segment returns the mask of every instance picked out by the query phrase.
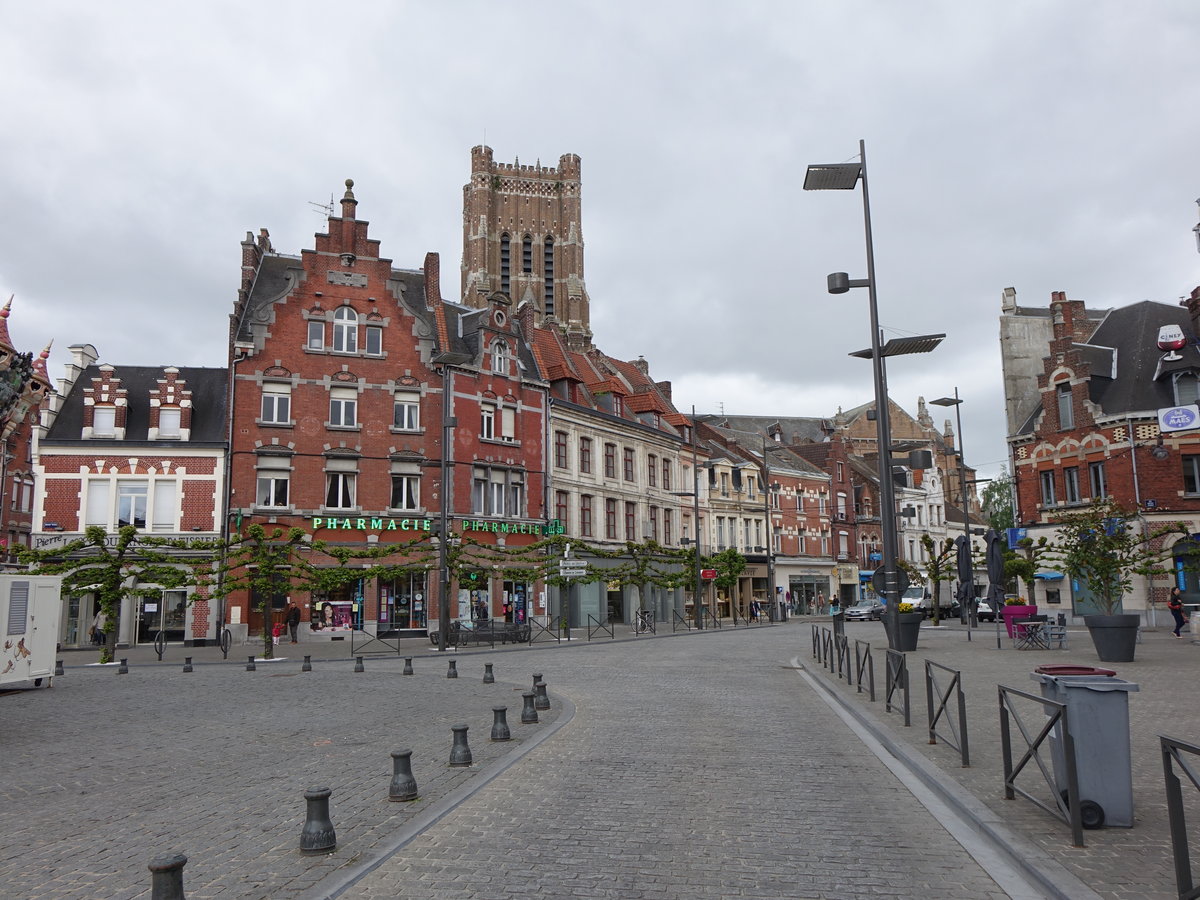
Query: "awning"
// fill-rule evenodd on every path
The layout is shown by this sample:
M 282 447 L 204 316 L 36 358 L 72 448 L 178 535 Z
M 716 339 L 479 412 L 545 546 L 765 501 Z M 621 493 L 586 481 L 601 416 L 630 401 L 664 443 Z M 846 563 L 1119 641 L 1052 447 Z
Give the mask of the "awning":
M 866 581 L 871 579 L 874 574 L 874 570 L 863 570 L 859 569 L 859 575 L 860 581 Z
M 1065 576 L 1061 573 L 1057 572 L 1041 572 L 1039 573 L 1035 573 L 1034 578 L 1039 580 L 1054 581 L 1062 580 Z

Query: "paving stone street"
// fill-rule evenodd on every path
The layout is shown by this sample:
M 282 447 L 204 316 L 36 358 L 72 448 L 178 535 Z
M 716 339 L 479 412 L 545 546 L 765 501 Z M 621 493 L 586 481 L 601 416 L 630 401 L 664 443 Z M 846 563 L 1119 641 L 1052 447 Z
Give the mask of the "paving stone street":
M 1157 733 L 1197 740 L 1200 725 L 1183 700 L 1200 649 L 1163 631 L 1146 633 L 1136 662 L 1115 667 L 1142 690 L 1131 695 L 1136 827 L 1088 831 L 1086 848 L 1072 848 L 1069 829 L 1026 801 L 1002 799 L 996 684 L 1036 691 L 1027 673 L 1044 661 L 1096 664 L 1086 633 L 1073 633 L 1069 651 L 998 650 L 987 626 L 968 643 L 961 628 L 925 629 L 909 663 L 916 673 L 925 657 L 965 672 L 972 766 L 964 769 L 949 746 L 927 744 L 923 689 L 914 687 L 913 726 L 908 727 L 812 659 L 811 628 L 829 621 L 796 619 L 782 624 L 653 637 L 471 650 L 442 656 L 413 641 L 414 676 L 402 676 L 403 656 L 367 657 L 361 674 L 343 646 L 299 646 L 313 657 L 313 672 L 302 674 L 298 655 L 245 670 L 247 648 L 235 648 L 226 662 L 215 649 L 169 648 L 163 663 L 145 649 L 129 650 L 130 673 L 89 665 L 92 654 L 71 654 L 53 688 L 0 695 L 5 826 L 0 843 L 0 898 L 149 898 L 151 859 L 183 852 L 188 898 L 369 898 L 648 897 L 843 898 L 1174 897 Z M 332 854 L 309 856 L 299 852 L 305 789 L 328 786 L 339 846 Z M 408 748 L 421 797 L 411 804 L 387 801 L 393 751 Z M 532 689 L 532 673 L 543 673 L 552 703 L 535 724 L 521 725 L 522 693 Z M 931 798 L 902 760 L 907 755 L 965 801 Z M 468 723 L 472 767 L 449 767 L 452 725 Z M 488 740 L 497 705 L 507 706 L 512 743 Z M 851 624 L 847 633 L 884 652 L 879 623 Z M 494 665 L 496 684 L 482 683 L 485 662 Z M 181 672 L 185 651 L 196 658 L 195 672 Z M 452 657 L 460 677 L 445 677 Z

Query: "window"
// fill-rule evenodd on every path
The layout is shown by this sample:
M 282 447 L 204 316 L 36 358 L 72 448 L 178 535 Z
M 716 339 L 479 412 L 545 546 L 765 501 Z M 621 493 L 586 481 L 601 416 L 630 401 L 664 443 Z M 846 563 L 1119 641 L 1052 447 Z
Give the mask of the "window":
M 522 272 L 527 274 L 532 272 L 532 237 L 526 233 L 522 240 Z
M 177 439 L 182 436 L 181 427 L 181 408 L 160 408 L 159 413 L 158 439 Z
M 615 461 L 616 455 L 616 448 L 615 444 L 607 443 L 604 446 L 604 475 L 608 478 L 616 478 L 616 465 Z
M 565 526 L 568 520 L 569 511 L 568 500 L 568 493 L 565 491 L 556 491 L 555 500 L 555 513 L 557 520 Z
M 628 541 L 636 541 L 636 503 L 628 500 L 625 504 L 625 539 Z
M 519 471 L 510 471 L 509 476 L 509 497 L 508 514 L 513 517 L 522 517 L 525 513 L 525 496 L 524 473 Z
M 500 440 L 511 443 L 516 441 L 515 431 L 516 411 L 514 407 L 504 406 L 500 408 L 501 416 L 501 431 Z
M 355 388 L 334 387 L 330 389 L 330 427 L 356 427 L 357 423 L 356 413 L 358 392 Z
M 1173 378 L 1174 385 L 1175 405 L 1182 406 L 1196 404 L 1200 399 L 1200 383 L 1195 372 L 1177 372 Z
M 325 505 L 329 509 L 353 509 L 355 505 L 355 486 L 356 474 L 347 472 L 326 472 L 327 483 Z
M 257 482 L 256 505 L 260 507 L 275 508 L 284 508 L 289 506 L 289 474 L 285 472 L 265 472 L 258 475 Z
M 1057 385 L 1056 393 L 1060 430 L 1068 430 L 1074 428 L 1074 422 L 1071 386 L 1069 382 L 1064 382 Z
M 87 485 L 86 504 L 84 519 L 84 525 L 96 525 L 108 527 L 110 519 L 110 496 L 111 486 L 108 480 L 90 480 Z
M 836 477 L 839 482 L 844 481 L 844 476 L 843 463 L 839 461 L 836 464 Z
M 161 479 L 153 481 L 153 500 L 151 508 L 150 529 L 155 532 L 173 532 L 178 530 L 177 498 L 178 494 L 178 485 L 173 481 Z
M 1200 456 L 1196 455 L 1186 455 L 1182 457 L 1183 468 L 1184 488 L 1185 493 L 1190 494 L 1200 494 Z
M 691 516 L 688 514 L 683 514 L 681 518 L 681 542 L 691 542 Z
M 544 312 L 548 316 L 554 315 L 555 309 L 554 274 L 554 237 L 547 235 L 544 240 L 543 247 L 544 308 Z
M 325 338 L 325 323 L 321 320 L 309 320 L 307 328 L 307 348 L 311 350 L 323 350 Z
M 276 424 L 285 425 L 290 423 L 290 399 L 291 385 L 269 383 L 264 385 L 262 395 L 260 424 Z
M 507 343 L 498 340 L 493 346 L 492 351 L 492 372 L 500 374 L 508 374 L 509 370 L 509 355 Z
M 606 499 L 605 504 L 605 537 L 614 541 L 617 537 L 617 501 L 613 499 Z
M 96 406 L 93 411 L 93 424 L 92 433 L 94 437 L 115 437 L 115 407 L 106 407 Z
M 382 342 L 383 334 L 383 330 L 381 326 L 373 325 L 369 325 L 364 328 L 365 334 L 365 353 L 368 355 L 379 356 L 383 355 Z
M 1054 478 L 1054 472 L 1051 470 L 1047 470 L 1040 473 L 1040 482 L 1041 486 L 1042 502 L 1044 506 L 1053 506 L 1056 502 L 1056 496 Z
M 511 239 L 508 233 L 501 234 L 500 249 L 500 269 L 501 275 L 500 290 L 505 293 L 510 293 L 510 265 Z
M 635 479 L 635 455 L 633 449 L 627 447 L 623 449 L 623 470 L 624 480 L 632 483 Z
M 658 457 L 654 454 L 649 454 L 647 458 L 647 467 L 648 485 L 651 487 L 657 487 L 658 461 Z
M 1105 466 L 1104 462 L 1091 462 L 1088 467 L 1092 498 L 1103 498 L 1108 496 L 1107 484 Z
M 722 550 L 726 548 L 725 537 L 725 517 L 716 517 L 717 543 L 717 549 Z
M 420 499 L 419 490 L 420 478 L 418 474 L 392 472 L 391 477 L 391 493 L 390 508 L 400 510 L 412 511 L 420 508 Z
M 650 532 L 648 536 L 651 540 L 658 541 L 659 529 L 659 509 L 655 506 L 649 506 L 649 518 Z
M 579 458 L 579 469 L 581 473 L 590 474 L 592 471 L 592 438 L 582 437 L 579 440 L 578 452 Z
M 143 529 L 146 525 L 146 520 L 148 489 L 148 483 L 144 481 L 119 481 L 117 487 L 117 526 L 133 525 Z
M 481 407 L 481 418 L 480 435 L 481 439 L 490 440 L 495 439 L 495 406 L 488 404 L 483 404 Z
M 556 431 L 554 437 L 554 459 L 556 468 L 567 468 L 568 464 L 567 444 L 568 436 L 566 432 L 560 431 Z
M 524 472 L 520 470 L 483 466 L 476 466 L 473 471 L 472 482 L 472 510 L 475 515 L 480 515 L 521 517 L 524 513 L 525 503 L 525 491 Z
M 751 519 L 745 519 L 743 523 L 744 543 L 743 545 L 747 550 L 757 545 L 751 540 Z
M 1064 479 L 1064 501 L 1068 503 L 1076 503 L 1080 501 L 1079 478 L 1079 472 L 1078 467 L 1068 467 L 1063 469 Z
M 593 533 L 593 497 L 589 495 L 580 495 L 580 528 L 581 536 L 586 537 L 591 537 Z
M 662 511 L 663 525 L 663 544 L 669 546 L 673 543 L 673 512 L 667 508 Z
M 664 458 L 662 461 L 662 488 L 665 490 L 671 490 L 672 480 L 672 465 L 670 459 Z
M 419 395 L 414 393 L 397 393 L 394 397 L 393 428 L 406 431 L 417 431 L 420 427 L 419 409 L 420 411 Z
M 351 307 L 343 306 L 334 313 L 333 336 L 333 352 L 339 352 L 352 353 L 357 352 L 358 324 L 358 315 Z

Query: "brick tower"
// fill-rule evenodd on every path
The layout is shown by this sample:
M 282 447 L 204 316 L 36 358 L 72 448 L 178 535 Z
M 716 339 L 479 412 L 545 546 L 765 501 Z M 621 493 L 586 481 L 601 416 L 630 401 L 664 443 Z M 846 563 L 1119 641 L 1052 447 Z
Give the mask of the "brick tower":
M 495 290 L 506 293 L 518 308 L 529 303 L 537 312 L 537 324 L 557 323 L 565 332 L 573 349 L 590 349 L 589 300 L 584 281 L 584 245 L 581 226 L 581 169 L 579 156 L 572 154 L 561 155 L 557 168 L 494 162 L 492 148 L 480 145 L 471 149 L 471 180 L 464 188 L 464 245 L 462 263 L 462 302 L 472 308 L 485 308 L 488 295 Z

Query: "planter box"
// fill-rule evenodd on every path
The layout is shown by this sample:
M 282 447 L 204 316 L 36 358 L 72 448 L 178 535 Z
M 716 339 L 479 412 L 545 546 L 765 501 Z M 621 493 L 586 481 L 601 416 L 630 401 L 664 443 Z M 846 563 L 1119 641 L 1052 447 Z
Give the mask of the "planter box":
M 1028 619 L 1037 614 L 1037 605 L 1007 605 L 1001 608 L 1001 614 L 1004 620 L 1009 638 L 1015 637 L 1014 630 L 1013 621 Z
M 890 631 L 891 623 L 887 612 L 884 612 L 882 619 L 889 641 L 889 646 L 895 645 L 895 649 L 901 652 L 911 652 L 917 649 L 920 628 L 925 615 L 921 612 L 899 613 L 899 632 L 898 641 L 893 641 Z
M 1107 662 L 1133 662 L 1135 655 L 1136 641 L 1141 619 L 1138 614 L 1116 614 L 1114 615 L 1092 615 L 1084 616 L 1084 620 L 1100 660 Z

